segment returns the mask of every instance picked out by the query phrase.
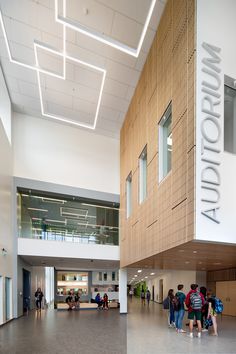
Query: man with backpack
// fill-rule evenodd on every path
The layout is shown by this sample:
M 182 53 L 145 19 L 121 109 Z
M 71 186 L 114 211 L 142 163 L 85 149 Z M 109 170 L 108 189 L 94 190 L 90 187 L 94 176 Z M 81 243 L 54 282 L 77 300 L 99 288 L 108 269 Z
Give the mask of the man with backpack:
M 196 319 L 198 328 L 198 338 L 201 338 L 201 329 L 202 331 L 201 322 L 201 311 L 205 301 L 203 296 L 198 290 L 198 285 L 196 284 L 191 284 L 191 289 L 187 295 L 185 302 L 188 309 L 188 319 L 190 320 L 189 327 L 190 332 L 189 334 L 190 338 L 193 338 L 193 326 L 194 318 Z
M 178 290 L 173 300 L 174 307 L 175 313 L 175 319 L 176 329 L 177 333 L 186 333 L 186 332 L 182 327 L 182 323 L 184 316 L 185 313 L 184 302 L 186 298 L 185 294 L 183 292 L 184 285 L 180 284 L 179 284 L 177 288 Z

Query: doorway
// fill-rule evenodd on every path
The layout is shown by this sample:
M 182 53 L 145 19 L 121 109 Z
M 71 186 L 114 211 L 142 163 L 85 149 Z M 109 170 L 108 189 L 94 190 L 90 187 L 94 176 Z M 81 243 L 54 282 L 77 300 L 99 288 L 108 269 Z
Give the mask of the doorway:
M 155 288 L 153 284 L 152 289 L 152 300 L 155 301 Z
M 11 304 L 11 278 L 6 277 L 5 280 L 5 317 L 6 321 L 9 321 L 11 318 L 12 307 Z
M 30 309 L 31 290 L 31 275 L 29 271 L 25 269 L 23 269 L 23 313 L 28 313 L 28 312 Z
M 159 291 L 158 302 L 161 303 L 163 302 L 163 279 L 160 279 L 159 282 Z

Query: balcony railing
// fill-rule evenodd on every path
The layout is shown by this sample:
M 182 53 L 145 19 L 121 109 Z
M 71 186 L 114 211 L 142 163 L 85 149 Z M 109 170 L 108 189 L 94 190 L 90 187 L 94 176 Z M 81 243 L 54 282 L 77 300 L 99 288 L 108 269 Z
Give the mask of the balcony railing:
M 107 227 L 98 225 L 89 227 L 88 225 L 83 227 L 79 232 L 71 228 L 65 228 L 52 226 L 48 225 L 46 230 L 40 227 L 32 227 L 31 223 L 22 222 L 19 228 L 18 236 L 22 238 L 26 238 L 44 240 L 54 241 L 69 242 L 74 242 L 86 244 L 116 245 L 120 244 L 119 243 L 119 227 Z

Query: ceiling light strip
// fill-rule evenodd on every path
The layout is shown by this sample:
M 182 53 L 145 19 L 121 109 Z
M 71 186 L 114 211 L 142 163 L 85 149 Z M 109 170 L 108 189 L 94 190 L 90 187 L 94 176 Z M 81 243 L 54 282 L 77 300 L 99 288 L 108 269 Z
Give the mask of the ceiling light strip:
M 58 0 L 55 0 L 55 16 L 56 22 L 60 23 L 74 30 L 92 38 L 98 41 L 128 54 L 135 57 L 138 57 L 148 28 L 155 5 L 157 0 L 152 0 L 148 13 L 141 35 L 138 45 L 136 49 L 129 46 L 123 43 L 101 33 L 97 31 L 91 29 L 81 24 L 80 22 L 67 19 L 63 12 L 63 16 L 59 15 L 58 10 Z M 63 2 L 67 0 L 63 0 Z
M 0 11 L 0 20 L 10 62 L 27 68 L 36 71 L 39 93 L 41 112 L 42 115 L 49 118 L 67 123 L 85 128 L 94 130 L 96 127 L 101 101 L 105 80 L 106 74 L 106 70 L 91 64 L 66 55 L 66 24 L 63 23 L 63 51 L 62 53 L 51 47 L 36 40 L 35 39 L 33 45 L 34 51 L 36 67 L 16 60 L 12 57 L 8 40 L 1 10 Z M 70 60 L 98 71 L 103 73 L 102 80 L 98 100 L 95 116 L 93 124 L 87 124 L 73 121 L 62 116 L 46 113 L 44 108 L 42 91 L 41 88 L 40 73 L 46 74 L 52 76 L 56 78 L 66 80 L 66 59 Z M 61 75 L 57 74 L 54 72 L 43 69 L 39 66 L 38 54 L 37 49 L 41 48 L 44 50 L 59 56 L 63 58 L 63 74 Z M 66 0 L 63 0 L 63 16 L 66 17 Z M 58 0 L 55 0 L 55 12 L 57 15 L 58 9 Z
M 5 42 L 8 54 L 9 60 L 12 63 L 35 71 L 39 71 L 45 74 L 62 79 L 63 79 L 63 75 L 56 74 L 56 73 L 49 70 L 47 70 L 43 69 L 36 64 L 36 66 L 31 65 L 20 61 L 13 58 L 11 52 L 9 44 L 9 41 L 7 36 L 5 27 L 1 10 L 0 11 L 0 21 L 2 29 Z M 48 49 L 48 46 L 45 45 L 44 49 L 49 51 L 53 51 Z M 55 51 L 54 51 L 57 55 L 59 53 Z M 33 41 L 36 42 L 38 41 Z

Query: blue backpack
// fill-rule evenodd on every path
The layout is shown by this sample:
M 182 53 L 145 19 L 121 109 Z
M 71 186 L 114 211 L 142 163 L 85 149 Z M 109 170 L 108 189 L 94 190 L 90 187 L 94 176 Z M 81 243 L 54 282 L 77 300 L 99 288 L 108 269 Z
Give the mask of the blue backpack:
M 215 302 L 215 309 L 214 309 L 217 314 L 221 314 L 223 311 L 223 304 L 221 300 L 218 298 L 216 297 L 214 298 Z

